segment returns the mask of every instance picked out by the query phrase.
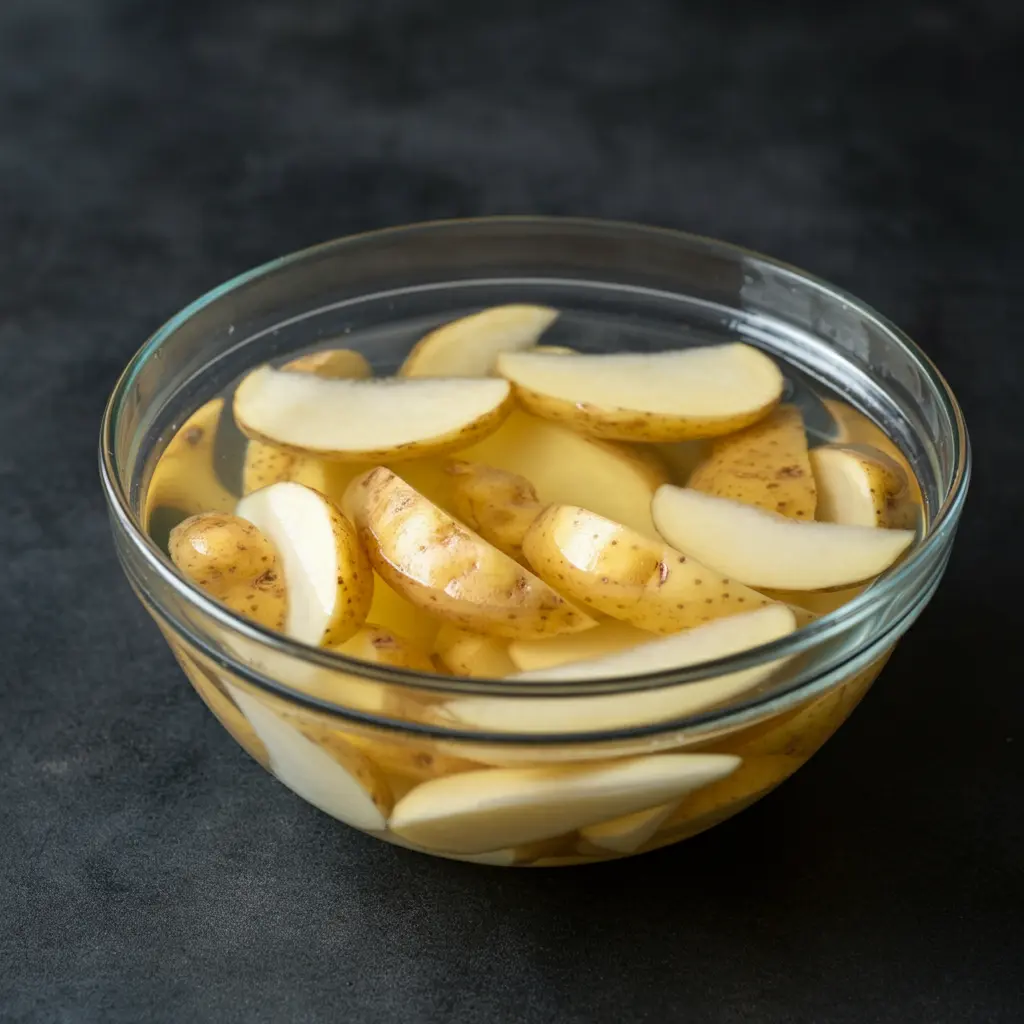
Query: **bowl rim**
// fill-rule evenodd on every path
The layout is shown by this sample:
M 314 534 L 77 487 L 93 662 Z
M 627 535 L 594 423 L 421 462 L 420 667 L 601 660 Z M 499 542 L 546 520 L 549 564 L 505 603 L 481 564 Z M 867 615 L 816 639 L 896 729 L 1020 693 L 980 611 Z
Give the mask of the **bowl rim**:
M 802 653 L 867 617 L 951 541 L 966 495 L 972 464 L 971 446 L 963 413 L 949 384 L 931 360 L 907 334 L 859 298 L 788 263 L 729 242 L 673 229 L 631 222 L 591 218 L 522 215 L 431 220 L 377 229 L 322 242 L 261 264 L 207 291 L 166 321 L 136 351 L 115 384 L 102 416 L 99 449 L 100 478 L 108 507 L 116 526 L 161 582 L 223 629 L 249 643 L 331 670 L 433 693 L 495 697 L 540 696 L 601 696 L 676 686 L 746 669 L 766 661 Z M 237 290 L 321 254 L 391 236 L 472 226 L 480 228 L 517 223 L 555 230 L 572 227 L 659 237 L 739 261 L 761 264 L 844 305 L 880 329 L 915 362 L 941 402 L 954 434 L 953 470 L 950 482 L 922 537 L 906 557 L 847 603 L 775 642 L 685 668 L 626 677 L 513 684 L 509 679 L 486 680 L 462 676 L 437 675 L 378 665 L 308 645 L 244 619 L 182 577 L 144 529 L 132 508 L 114 460 L 114 439 L 119 411 L 141 367 L 193 316 Z M 231 670 L 279 697 L 340 717 L 392 727 L 408 725 L 314 697 L 267 677 L 232 658 L 227 663 Z M 773 690 L 744 704 L 728 703 L 710 713 L 701 713 L 660 725 L 658 732 L 706 719 L 725 719 L 739 710 L 766 704 L 807 684 L 799 682 L 786 690 Z M 158 595 L 153 595 L 154 604 L 166 614 Z M 569 741 L 571 736 L 558 736 L 559 743 Z

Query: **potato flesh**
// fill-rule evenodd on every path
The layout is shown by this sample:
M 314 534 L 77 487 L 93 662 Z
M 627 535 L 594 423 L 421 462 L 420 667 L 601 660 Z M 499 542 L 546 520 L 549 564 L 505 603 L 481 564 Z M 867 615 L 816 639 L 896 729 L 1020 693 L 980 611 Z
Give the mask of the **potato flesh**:
M 710 455 L 694 469 L 688 480 L 688 486 L 706 493 L 743 502 L 796 519 L 809 520 L 815 519 L 816 499 L 815 477 L 812 472 L 802 414 L 795 406 L 785 405 L 777 408 L 756 424 L 712 442 Z
M 849 525 L 889 528 L 915 528 L 917 521 L 917 508 L 911 497 L 907 477 L 900 465 L 880 451 L 867 446 L 859 447 L 822 446 L 811 452 L 811 460 L 820 496 L 818 515 L 820 521 Z
M 436 617 L 471 631 L 512 638 L 530 638 L 589 629 L 595 622 L 568 602 L 537 577 L 438 508 L 388 469 L 381 466 L 352 483 L 346 500 L 375 570 L 388 584 L 410 602 L 433 613 Z
M 612 521 L 573 506 L 551 506 L 531 525 L 522 545 L 530 565 L 539 576 L 577 602 L 653 633 L 667 634 L 770 604 L 768 598 L 663 544 L 652 541 Z

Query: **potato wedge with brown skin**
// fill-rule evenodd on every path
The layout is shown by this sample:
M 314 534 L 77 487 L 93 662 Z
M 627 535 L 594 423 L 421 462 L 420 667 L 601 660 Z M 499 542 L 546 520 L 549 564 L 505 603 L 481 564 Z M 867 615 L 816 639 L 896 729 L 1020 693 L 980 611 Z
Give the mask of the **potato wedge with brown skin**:
M 346 499 L 375 571 L 394 589 L 412 603 L 446 621 L 471 631 L 512 638 L 531 638 L 590 629 L 595 621 L 566 601 L 549 586 L 492 545 L 441 510 L 385 467 L 378 467 L 351 484 Z
M 912 495 L 906 474 L 898 462 L 871 446 L 820 446 L 811 452 L 810 457 L 819 495 L 818 520 L 825 522 L 885 528 L 916 529 L 919 519 L 919 509 Z
M 278 370 L 266 364 L 250 372 L 237 387 L 232 405 L 239 429 L 250 438 L 304 455 L 341 462 L 389 462 L 447 453 L 470 445 L 497 429 L 515 405 L 508 382 L 492 378 L 395 378 L 360 380 L 324 378 L 315 374 Z
M 633 446 L 581 436 L 566 426 L 540 419 L 518 410 L 512 413 L 496 432 L 457 455 L 460 460 L 483 464 L 525 477 L 535 489 L 540 503 L 576 504 L 629 526 L 653 538 L 657 537 L 650 511 L 652 496 L 661 484 L 669 482 L 669 473 L 657 455 L 645 446 Z
M 532 352 L 504 352 L 498 357 L 497 371 L 514 383 L 519 402 L 535 415 L 567 424 L 579 432 L 601 438 L 647 442 L 671 442 L 718 436 L 738 430 L 766 416 L 781 399 L 784 381 L 780 370 L 768 356 L 743 343 L 652 353 L 622 353 L 595 355 L 560 355 Z
M 216 398 L 205 404 L 185 420 L 160 457 L 146 491 L 144 507 L 144 519 L 148 526 L 152 513 L 159 508 L 175 508 L 186 516 L 203 512 L 232 512 L 237 499 L 220 481 L 214 467 L 215 438 L 225 399 Z
M 796 519 L 811 520 L 815 519 L 816 499 L 815 477 L 811 469 L 802 415 L 796 406 L 783 404 L 758 423 L 712 442 L 709 456 L 695 468 L 688 480 L 689 487 L 706 493 L 743 502 Z
M 410 670 L 431 673 L 435 670 L 429 653 L 413 642 L 381 626 L 367 622 L 355 634 L 345 641 L 328 645 L 328 649 L 371 663 Z
M 452 479 L 454 509 L 459 518 L 495 546 L 518 561 L 524 561 L 522 541 L 527 531 L 544 507 L 540 502 L 533 486 L 525 477 L 479 463 L 451 460 L 447 466 Z
M 559 312 L 548 307 L 522 304 L 510 304 L 490 308 L 445 324 L 424 336 L 413 348 L 399 370 L 400 375 L 406 377 L 481 377 L 493 375 L 495 362 L 500 352 L 532 348 L 543 333 L 557 318 Z
M 238 614 L 269 629 L 282 630 L 286 621 L 287 601 L 285 582 L 275 547 L 257 527 L 243 518 L 225 513 L 211 512 L 192 516 L 175 527 L 170 534 L 169 551 L 172 561 L 187 578 Z
M 251 493 L 239 502 L 237 512 L 264 532 L 279 554 L 282 575 L 288 593 L 288 611 L 283 630 L 292 638 L 313 645 L 341 643 L 353 635 L 365 621 L 373 598 L 373 578 L 369 562 L 352 525 L 335 505 L 319 492 L 292 482 L 281 482 Z
M 542 579 L 587 607 L 655 634 L 670 634 L 720 618 L 770 605 L 769 599 L 734 580 L 729 579 L 663 543 L 651 541 L 636 532 L 577 506 L 549 506 L 528 529 L 522 545 L 529 564 Z
M 508 652 L 509 642 L 500 638 L 470 632 L 446 623 L 440 627 L 435 643 L 435 650 L 443 665 L 454 674 L 478 678 L 500 678 L 518 671 L 518 667 L 511 659 Z
M 308 372 L 324 378 L 345 379 L 363 379 L 372 377 L 372 370 L 366 358 L 359 352 L 348 349 L 324 349 L 299 356 L 284 364 L 282 369 L 292 372 Z

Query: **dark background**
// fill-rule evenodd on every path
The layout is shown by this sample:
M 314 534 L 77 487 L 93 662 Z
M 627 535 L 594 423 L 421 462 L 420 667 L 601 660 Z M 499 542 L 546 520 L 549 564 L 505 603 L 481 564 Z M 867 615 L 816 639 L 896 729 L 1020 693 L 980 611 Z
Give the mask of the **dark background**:
M 550 2 L 1 0 L 0 25 L 0 1015 L 2 1021 L 717 1022 L 1015 1022 L 1024 1019 L 1021 670 L 1009 644 L 1020 632 L 1021 392 L 1023 6 L 1017 2 L 795 3 Z M 977 459 L 972 495 L 945 584 L 855 718 L 797 779 L 740 818 L 678 848 L 602 868 L 511 872 L 429 860 L 347 831 L 273 783 L 204 711 L 118 573 L 107 530 L 93 454 L 101 408 L 120 368 L 155 326 L 200 292 L 267 258 L 340 234 L 412 220 L 499 212 L 547 212 L 635 219 L 720 236 L 799 264 L 863 296 L 917 337 L 948 376 L 968 413 Z

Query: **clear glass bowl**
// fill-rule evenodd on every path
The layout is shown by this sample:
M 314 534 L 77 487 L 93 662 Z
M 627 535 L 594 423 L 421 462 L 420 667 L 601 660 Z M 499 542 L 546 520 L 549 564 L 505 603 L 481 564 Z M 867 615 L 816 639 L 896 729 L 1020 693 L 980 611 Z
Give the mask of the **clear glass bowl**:
M 443 856 L 501 865 L 573 865 L 643 852 L 692 836 L 747 807 L 792 774 L 831 736 L 868 690 L 898 640 L 928 603 L 945 569 L 967 489 L 970 456 L 965 424 L 953 394 L 929 359 L 900 331 L 857 299 L 783 264 L 717 241 L 633 225 L 553 218 L 500 218 L 414 225 L 331 242 L 269 263 L 214 290 L 174 317 L 134 357 L 115 388 L 101 426 L 101 474 L 123 570 L 202 698 L 237 741 L 284 784 L 326 813 L 391 842 Z M 917 474 L 925 506 L 925 534 L 907 558 L 857 598 L 780 642 L 697 668 L 613 681 L 526 684 L 422 674 L 373 665 L 295 643 L 241 620 L 182 579 L 140 522 L 146 484 L 156 459 L 183 419 L 253 366 L 291 353 L 340 343 L 363 351 L 378 373 L 392 372 L 425 329 L 476 309 L 509 301 L 541 303 L 601 319 L 608 329 L 587 333 L 587 350 L 660 349 L 741 337 L 778 357 L 792 381 L 825 384 L 874 420 L 901 448 Z M 780 667 L 768 683 L 717 706 L 706 698 L 708 680 L 774 660 Z M 410 815 L 427 829 L 402 826 Z M 331 702 L 308 695 L 330 689 Z M 473 712 L 452 718 L 452 706 Z

